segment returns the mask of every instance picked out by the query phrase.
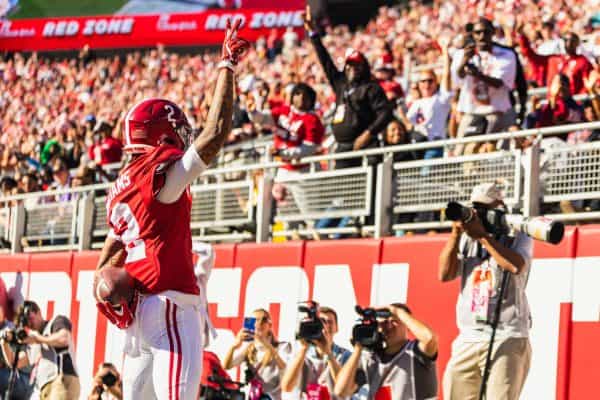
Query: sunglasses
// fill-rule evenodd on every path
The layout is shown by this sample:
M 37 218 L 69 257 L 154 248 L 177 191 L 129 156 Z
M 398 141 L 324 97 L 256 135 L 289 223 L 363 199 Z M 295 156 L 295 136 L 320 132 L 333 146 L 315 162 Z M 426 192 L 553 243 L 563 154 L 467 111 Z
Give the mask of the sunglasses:
M 419 83 L 432 83 L 435 81 L 431 78 L 427 78 L 429 79 L 425 79 L 419 80 Z
M 473 30 L 472 33 L 474 35 L 483 35 L 488 32 L 486 31 L 488 30 L 482 29 L 484 30 Z

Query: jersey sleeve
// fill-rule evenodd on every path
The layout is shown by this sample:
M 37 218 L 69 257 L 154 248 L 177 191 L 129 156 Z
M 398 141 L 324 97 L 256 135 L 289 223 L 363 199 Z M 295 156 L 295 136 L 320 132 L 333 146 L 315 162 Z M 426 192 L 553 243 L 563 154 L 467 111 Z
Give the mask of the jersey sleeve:
M 173 147 L 171 148 L 156 149 L 154 153 L 148 157 L 143 167 L 145 171 L 140 182 L 137 182 L 145 202 L 149 204 L 157 200 L 157 196 L 163 188 L 167 180 L 167 172 L 169 167 L 182 158 L 183 154 L 181 151 Z
M 271 114 L 274 122 L 276 124 L 278 124 L 279 119 L 281 116 L 288 115 L 290 111 L 290 107 L 284 105 L 275 108 L 271 110 Z

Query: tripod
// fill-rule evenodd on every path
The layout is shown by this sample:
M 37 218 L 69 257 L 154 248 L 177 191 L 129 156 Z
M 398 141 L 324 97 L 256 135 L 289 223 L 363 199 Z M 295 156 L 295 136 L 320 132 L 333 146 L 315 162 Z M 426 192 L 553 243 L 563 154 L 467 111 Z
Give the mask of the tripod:
M 479 400 L 482 400 L 486 398 L 487 381 L 488 381 L 491 364 L 491 359 L 495 337 L 496 332 L 499 321 L 502 302 L 508 281 L 509 275 L 510 274 L 506 269 L 503 272 L 500 291 L 499 295 L 499 299 L 494 310 L 494 314 L 491 326 L 492 326 L 492 331 L 490 341 L 488 348 L 482 381 L 480 388 L 479 396 Z
M 8 384 L 7 388 L 4 395 L 4 400 L 13 400 L 13 393 L 16 383 L 18 372 L 18 367 L 19 354 L 22 350 L 22 345 L 17 342 L 14 353 L 14 357 L 12 362 L 11 367 Z

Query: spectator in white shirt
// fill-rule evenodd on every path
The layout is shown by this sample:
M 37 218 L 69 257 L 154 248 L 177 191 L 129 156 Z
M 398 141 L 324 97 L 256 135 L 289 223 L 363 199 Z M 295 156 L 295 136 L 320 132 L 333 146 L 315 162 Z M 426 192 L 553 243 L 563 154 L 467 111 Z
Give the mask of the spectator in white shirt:
M 471 40 L 467 40 L 464 48 L 455 52 L 452 64 L 452 79 L 460 90 L 457 110 L 463 114 L 458 129 L 457 137 L 464 137 L 475 116 L 485 116 L 488 121 L 487 133 L 504 131 L 515 122 L 516 115 L 510 100 L 510 92 L 514 86 L 516 73 L 516 56 L 514 52 L 492 44 L 492 36 L 494 31 L 492 23 L 484 18 L 480 18 L 473 26 Z M 477 152 L 479 146 L 474 144 L 464 147 L 464 154 L 470 154 Z M 463 147 L 458 145 L 455 154 L 459 155 L 463 153 Z
M 430 69 L 420 73 L 417 84 L 420 97 L 412 102 L 408 110 L 406 117 L 407 121 L 406 125 L 409 130 L 413 130 L 425 136 L 430 141 L 447 139 L 447 132 L 448 118 L 451 107 L 452 93 L 450 89 L 450 57 L 448 53 L 448 41 L 444 41 L 442 45 L 444 64 L 443 74 L 439 84 L 434 71 Z M 429 159 L 443 156 L 443 147 L 429 149 L 425 151 L 424 159 Z

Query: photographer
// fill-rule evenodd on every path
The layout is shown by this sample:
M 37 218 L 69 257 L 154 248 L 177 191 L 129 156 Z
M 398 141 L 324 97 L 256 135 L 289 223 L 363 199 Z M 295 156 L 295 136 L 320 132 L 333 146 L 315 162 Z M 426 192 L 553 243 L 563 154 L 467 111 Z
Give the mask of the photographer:
M 88 400 L 106 400 L 110 399 L 123 400 L 122 389 L 122 383 L 120 375 L 115 366 L 111 363 L 106 362 L 101 364 L 94 378 L 94 383 L 91 392 L 88 396 Z
M 24 360 L 17 364 L 16 377 L 15 383 L 12 392 L 12 399 L 28 399 L 33 388 L 29 383 L 30 369 L 25 366 L 24 357 L 24 353 L 21 353 L 19 359 Z M 12 349 L 13 353 L 19 345 L 16 339 L 15 330 L 15 325 L 10 321 L 5 318 L 4 308 L 0 306 L 0 326 L 2 346 L 4 347 L 4 342 L 8 342 L 8 346 Z M 3 353 L 0 353 L 0 399 L 5 397 L 6 392 L 10 382 L 12 369 L 13 367 L 12 363 L 8 363 Z
M 340 372 L 335 386 L 335 394 L 341 396 L 349 396 L 353 395 L 353 399 L 379 399 L 383 400 L 402 399 L 422 399 L 437 398 L 437 378 L 435 361 L 437 357 L 438 343 L 436 334 L 427 326 L 412 315 L 408 307 L 401 303 L 394 303 L 383 309 L 376 310 L 368 309 L 363 311 L 363 317 L 368 310 L 377 314 L 370 322 L 375 324 L 373 333 L 377 332 L 377 339 L 369 338 L 368 342 L 357 334 L 356 326 L 353 332 L 354 352 Z M 409 331 L 415 336 L 416 340 L 409 340 L 407 335 Z
M 489 221 L 489 216 L 495 209 L 504 207 L 502 194 L 496 183 L 483 183 L 474 188 L 470 199 L 473 204 L 468 222 L 453 222 L 452 233 L 440 255 L 439 266 L 439 278 L 443 283 L 461 277 L 461 288 L 456 309 L 459 334 L 452 346 L 452 354 L 443 377 L 444 399 L 457 399 L 476 398 L 484 379 L 480 368 L 486 363 L 486 353 L 490 344 L 496 306 L 500 300 L 501 306 L 490 360 L 489 377 L 485 394 L 487 399 L 518 399 L 530 366 L 531 350 L 528 335 L 531 322 L 530 313 L 525 291 L 532 258 L 532 243 L 529 237 L 519 231 L 514 238 L 502 233 L 496 235 L 494 227 Z M 507 271 L 504 297 L 499 299 L 503 278 L 503 271 Z
M 511 103 L 510 93 L 515 83 L 517 64 L 516 54 L 512 49 L 508 49 L 495 45 L 492 39 L 494 32 L 493 24 L 485 18 L 479 18 L 473 26 L 463 49 L 457 50 L 452 57 L 452 81 L 460 90 L 457 110 L 463 114 L 458 129 L 458 137 L 467 136 L 468 129 L 477 116 L 482 116 L 486 118 L 488 123 L 487 133 L 500 132 L 505 130 L 515 122 L 516 114 Z M 468 144 L 464 150 L 465 155 L 477 153 L 480 144 Z M 456 155 L 463 155 L 463 146 L 459 145 L 455 150 Z
M 23 305 L 19 307 L 16 317 L 17 321 L 26 321 L 25 331 L 27 335 L 19 342 L 26 345 L 26 350 L 23 356 L 19 358 L 18 367 L 20 368 L 26 365 L 35 365 L 32 373 L 35 377 L 35 393 L 41 398 L 64 399 L 74 399 L 79 398 L 80 392 L 79 378 L 75 369 L 70 319 L 63 316 L 57 316 L 46 322 L 42 317 L 39 306 L 34 301 L 25 301 Z M 14 353 L 6 340 L 2 340 L 2 347 L 4 355 L 8 363 L 13 363 Z
M 334 396 L 333 391 L 337 376 L 342 366 L 349 358 L 350 352 L 334 343 L 333 339 L 338 330 L 337 314 L 332 308 L 322 307 L 314 315 L 321 321 L 321 332 L 317 333 L 318 339 L 309 340 L 300 336 L 295 353 L 289 361 L 282 379 L 282 392 L 290 392 L 299 391 L 306 394 L 309 399 L 341 399 L 346 397 Z M 316 302 L 311 305 L 316 309 Z M 309 319 L 312 318 L 309 313 Z
M 257 309 L 252 313 L 255 320 L 254 332 L 247 329 L 241 329 L 238 333 L 234 343 L 223 359 L 223 368 L 230 369 L 243 364 L 243 369 L 246 373 L 246 379 L 250 385 L 250 389 L 268 395 L 274 400 L 279 400 L 281 396 L 280 380 L 286 365 L 284 360 L 290 351 L 290 343 L 278 342 L 272 330 L 272 321 L 269 313 L 263 309 Z

